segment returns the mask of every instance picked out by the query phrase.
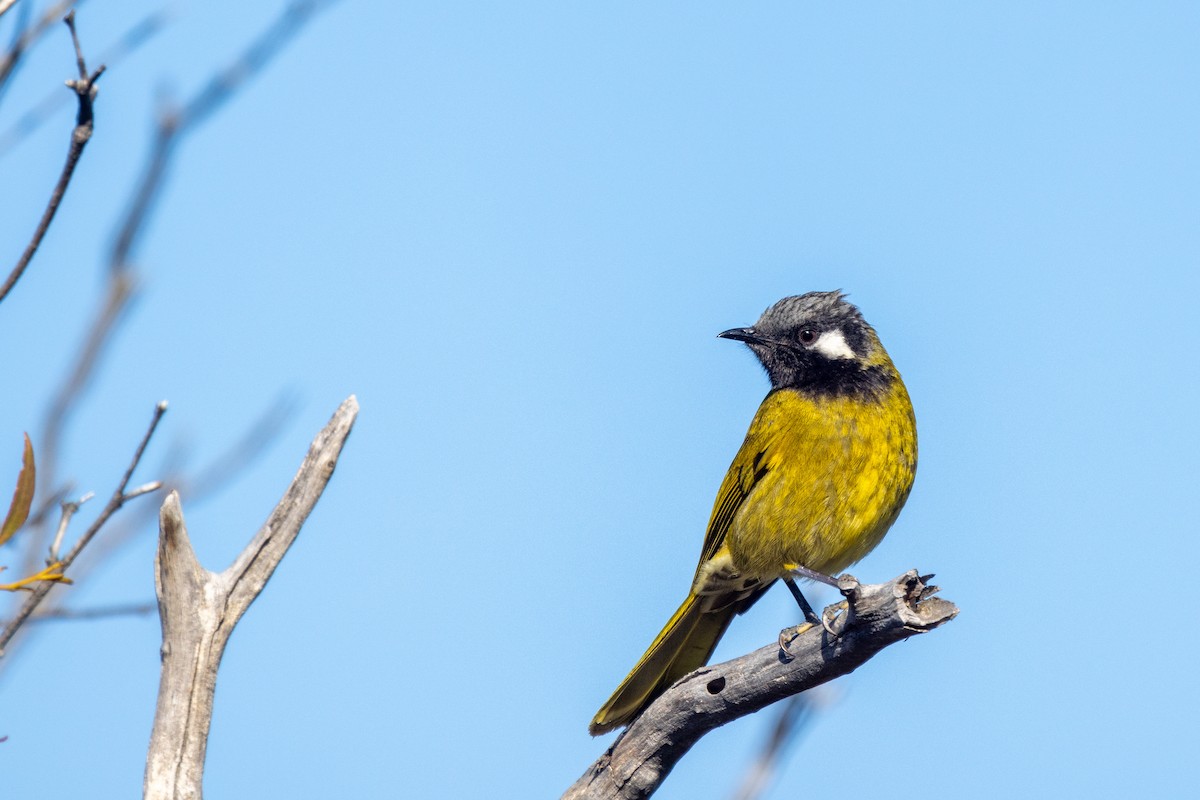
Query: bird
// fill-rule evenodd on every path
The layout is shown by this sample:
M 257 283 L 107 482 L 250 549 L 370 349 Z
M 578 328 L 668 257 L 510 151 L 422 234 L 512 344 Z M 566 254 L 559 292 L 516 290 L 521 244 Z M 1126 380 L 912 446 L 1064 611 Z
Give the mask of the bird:
M 789 296 L 769 307 L 753 326 L 722 331 L 718 337 L 745 343 L 765 369 L 771 388 L 758 409 L 717 493 L 694 578 L 685 600 L 588 726 L 593 737 L 627 725 L 679 678 L 706 664 L 734 616 L 744 612 L 778 580 L 785 581 L 810 623 L 818 621 L 794 581 L 796 574 L 834 575 L 869 554 L 895 522 L 911 491 L 917 464 L 916 420 L 907 388 L 877 334 L 842 291 L 828 291 Z

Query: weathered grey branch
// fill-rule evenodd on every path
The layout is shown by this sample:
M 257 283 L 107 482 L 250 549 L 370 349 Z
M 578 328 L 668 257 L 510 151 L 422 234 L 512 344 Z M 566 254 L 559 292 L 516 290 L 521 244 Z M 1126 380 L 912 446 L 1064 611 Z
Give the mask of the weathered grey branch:
M 913 570 L 888 583 L 864 586 L 848 575 L 838 580 L 849 607 L 834 624 L 837 637 L 818 627 L 809 627 L 788 643 L 786 653 L 777 643 L 724 663 L 705 667 L 681 679 L 640 715 L 597 762 L 562 796 L 567 800 L 642 799 L 651 795 L 691 746 L 710 730 L 852 671 L 887 646 L 940 626 L 957 615 L 959 609 L 950 602 L 931 596 L 936 590 Z
M 357 415 L 358 403 L 352 395 L 340 407 L 314 440 L 296 476 L 267 521 L 230 567 L 218 574 L 200 566 L 188 538 L 177 492 L 170 493 L 160 510 L 160 540 L 156 563 L 156 583 L 163 633 L 161 681 L 145 776 L 144 793 L 146 800 L 199 799 L 202 795 L 202 778 L 217 673 L 222 654 L 235 625 L 267 583 L 327 485 Z

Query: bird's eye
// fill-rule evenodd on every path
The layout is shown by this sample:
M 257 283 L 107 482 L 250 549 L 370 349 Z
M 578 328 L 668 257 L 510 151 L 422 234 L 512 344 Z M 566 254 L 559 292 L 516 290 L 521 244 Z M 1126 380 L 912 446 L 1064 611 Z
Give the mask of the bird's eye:
M 818 337 L 816 331 L 809 329 L 804 329 L 800 331 L 798 338 L 800 342 L 804 344 L 811 344 L 815 342 Z

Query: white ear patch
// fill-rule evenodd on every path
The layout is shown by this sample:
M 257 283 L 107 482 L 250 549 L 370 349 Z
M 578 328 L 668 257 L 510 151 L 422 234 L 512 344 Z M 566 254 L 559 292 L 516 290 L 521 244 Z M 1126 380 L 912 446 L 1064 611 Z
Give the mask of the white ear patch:
M 831 359 L 855 359 L 855 354 L 847 343 L 841 330 L 835 329 L 823 332 L 811 347 Z

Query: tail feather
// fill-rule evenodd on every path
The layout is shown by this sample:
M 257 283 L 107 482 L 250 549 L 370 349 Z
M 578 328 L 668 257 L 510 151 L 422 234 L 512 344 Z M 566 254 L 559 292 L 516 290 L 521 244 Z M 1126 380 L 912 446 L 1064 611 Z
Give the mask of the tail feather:
M 748 607 L 749 603 L 732 603 L 716 610 L 703 610 L 706 605 L 696 594 L 690 593 L 630 673 L 596 715 L 589 726 L 589 732 L 595 736 L 627 724 L 678 679 L 707 663 L 733 616 Z

